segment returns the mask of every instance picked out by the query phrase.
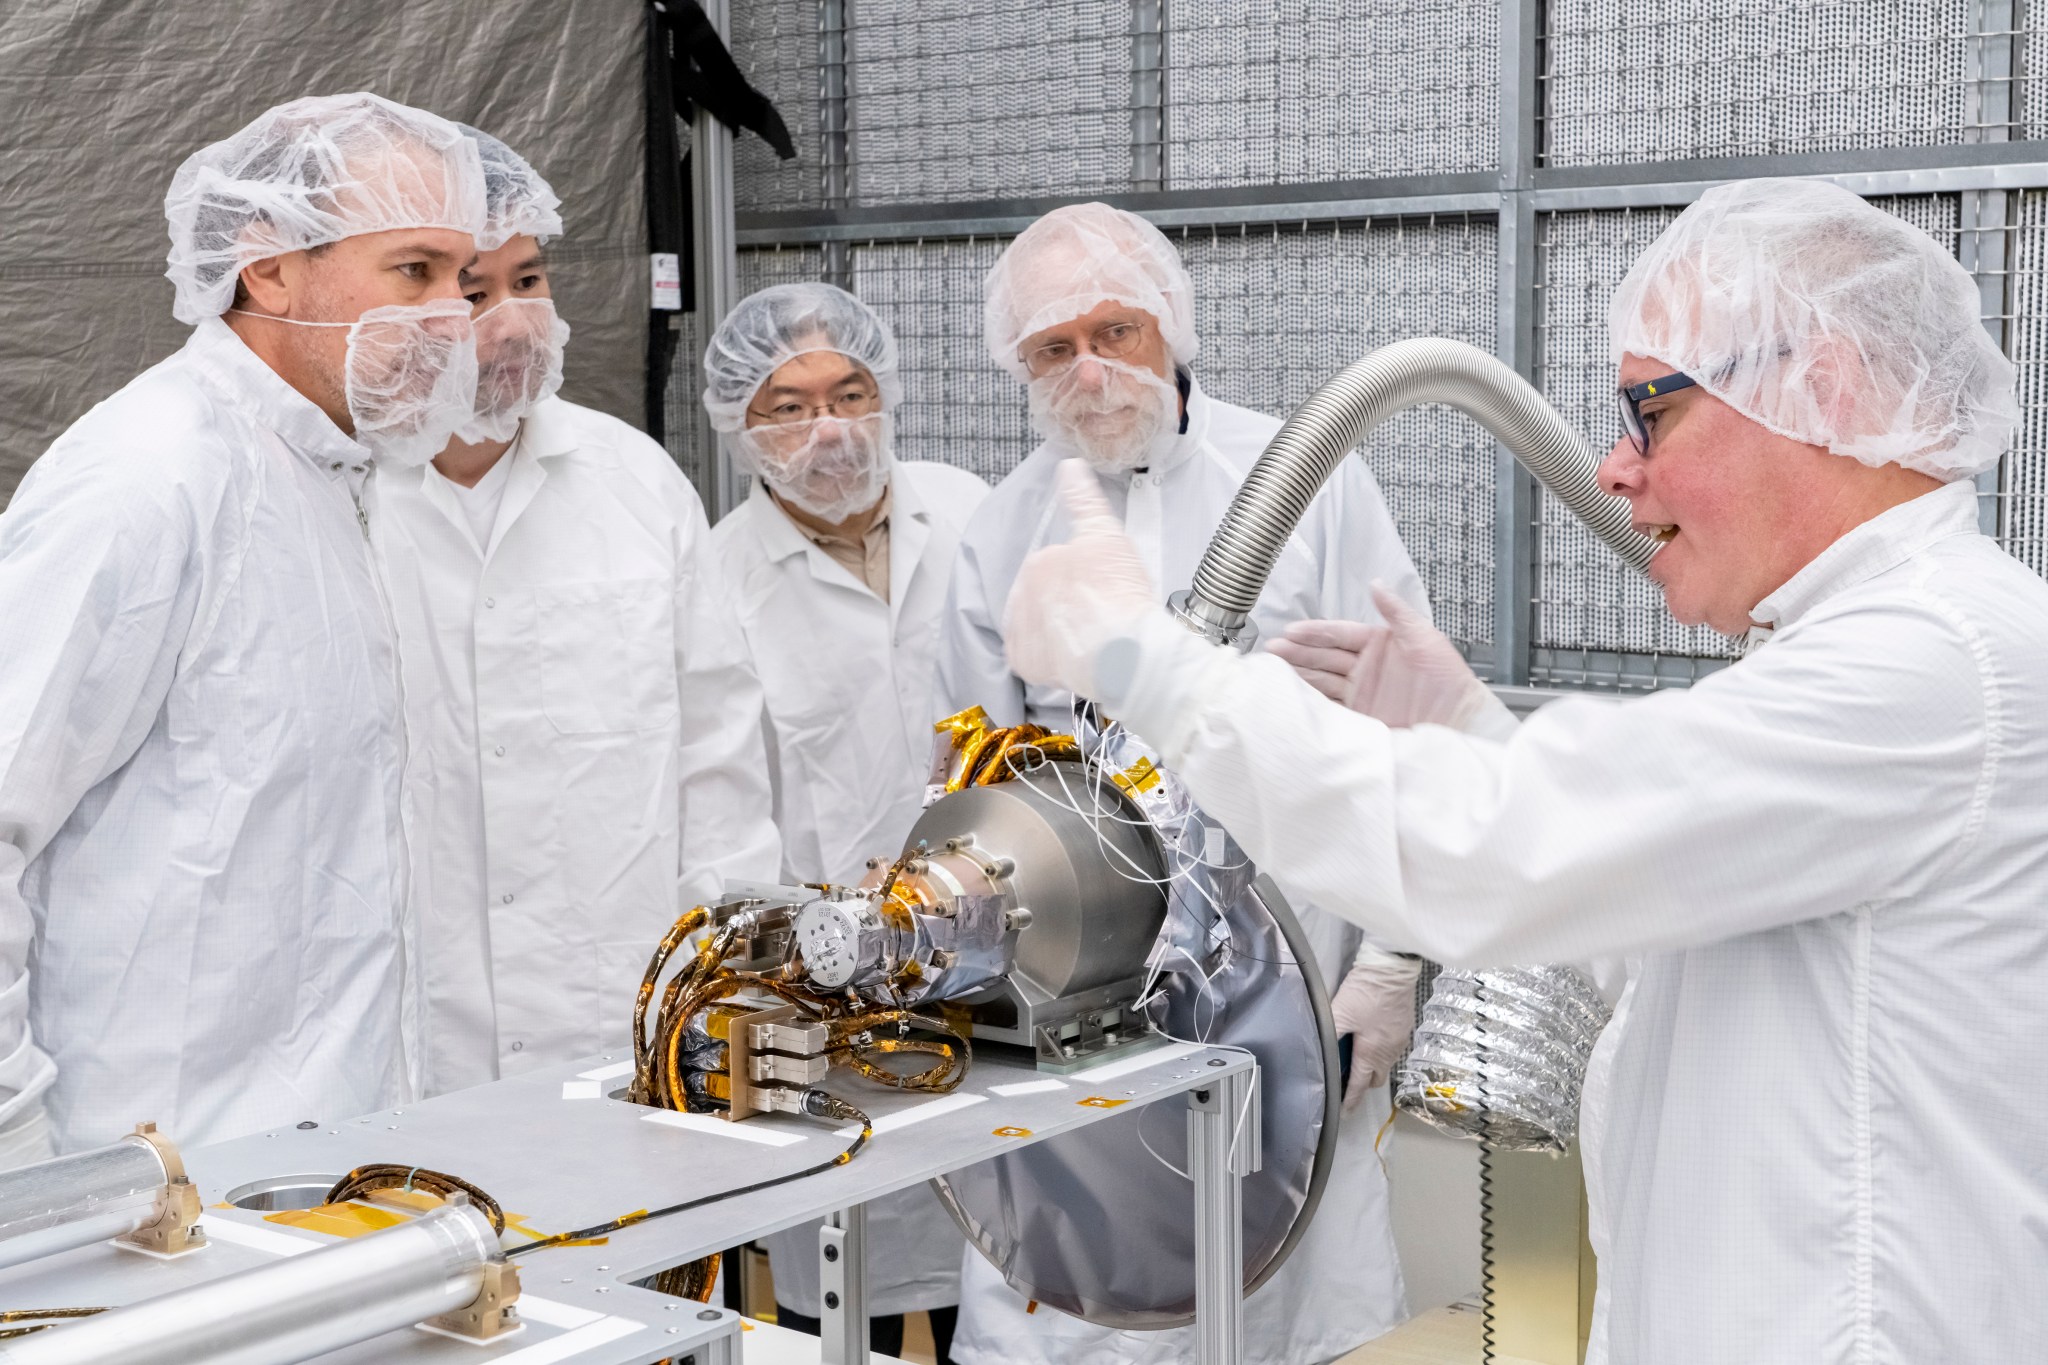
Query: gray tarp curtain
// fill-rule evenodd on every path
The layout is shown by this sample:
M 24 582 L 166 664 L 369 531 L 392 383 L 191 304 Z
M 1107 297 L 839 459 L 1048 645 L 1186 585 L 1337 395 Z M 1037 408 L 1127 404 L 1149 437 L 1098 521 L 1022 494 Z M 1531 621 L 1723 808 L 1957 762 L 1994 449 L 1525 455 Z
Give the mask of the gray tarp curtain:
M 564 395 L 640 424 L 644 415 L 644 358 L 648 292 L 642 181 L 644 11 L 634 0 L 231 0 L 8 0 L 0 5 L 0 469 L 0 508 L 34 459 L 76 417 L 182 343 L 189 330 L 171 317 L 161 200 L 175 166 L 193 150 L 228 134 L 271 104 L 305 94 L 368 90 L 486 128 L 528 157 L 561 194 L 567 235 L 553 250 L 555 298 L 575 333 L 567 354 Z

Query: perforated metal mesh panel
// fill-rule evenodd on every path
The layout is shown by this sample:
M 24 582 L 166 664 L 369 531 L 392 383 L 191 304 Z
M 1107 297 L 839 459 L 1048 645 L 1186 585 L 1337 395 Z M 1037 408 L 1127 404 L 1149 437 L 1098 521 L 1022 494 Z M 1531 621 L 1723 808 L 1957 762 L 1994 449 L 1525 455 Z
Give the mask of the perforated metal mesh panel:
M 1633 261 L 1678 216 L 1675 208 L 1549 215 L 1541 221 L 1537 268 L 1538 386 L 1565 417 L 1603 451 L 1620 435 L 1614 404 L 1615 369 L 1609 354 L 1607 315 L 1611 295 Z M 1543 647 L 1718 657 L 1732 654 L 1732 643 L 1704 628 L 1684 628 L 1670 617 L 1654 584 L 1626 567 L 1547 491 L 1541 498 L 1535 639 Z
M 1609 352 L 1607 313 L 1612 294 L 1634 260 L 1677 216 L 1676 208 L 1552 214 L 1542 221 L 1539 243 L 1537 281 L 1539 388 L 1602 451 L 1621 437 L 1614 399 L 1615 371 Z M 1665 609 L 1660 591 L 1643 576 L 1628 569 L 1552 496 L 1543 493 L 1538 531 L 1539 563 L 1535 638 L 1538 646 L 1554 650 L 1624 652 L 1711 659 L 1733 658 L 1739 643 L 1703 627 L 1682 627 Z M 1916 196 L 1875 200 L 1876 205 L 1919 226 L 1954 251 L 1959 237 L 1959 201 L 1953 196 Z
M 1170 187 L 1321 182 L 1372 176 L 1488 169 L 1498 164 L 1498 5 L 1484 0 L 1453 4 L 1414 0 L 1172 0 L 1167 4 L 1166 181 Z
M 1195 369 L 1211 395 L 1283 418 L 1343 368 L 1381 345 L 1410 336 L 1450 336 L 1491 351 L 1494 347 L 1496 230 L 1491 219 L 1459 219 L 1315 225 L 1311 227 L 1203 230 L 1173 234 L 1194 279 L 1202 350 Z M 1494 550 L 1493 440 L 1479 425 L 1445 407 L 1404 412 L 1376 432 L 1365 450 L 1408 549 L 1429 590 L 1439 627 L 1467 643 L 1491 641 Z
M 899 451 L 1001 478 L 1033 444 L 1021 392 L 982 355 L 979 287 L 1001 241 L 965 235 L 1010 210 L 976 203 L 1159 190 L 1175 224 L 1195 222 L 1221 187 L 1255 187 L 1260 205 L 1297 187 L 1310 224 L 1175 228 L 1198 286 L 1202 382 L 1215 396 L 1283 416 L 1350 359 L 1402 335 L 1448 335 L 1495 345 L 1497 231 L 1491 218 L 1328 225 L 1336 182 L 1493 169 L 1500 160 L 1500 0 L 1064 0 L 1006 7 L 991 0 L 753 0 L 734 9 L 734 55 L 789 120 L 801 158 L 782 166 L 752 137 L 740 140 L 738 194 L 743 215 L 827 206 L 825 155 L 841 156 L 832 205 L 922 204 L 895 239 L 833 249 L 844 279 L 893 323 L 902 339 L 907 402 L 898 419 Z M 2048 134 L 2048 8 L 1993 0 L 1545 0 L 1533 63 L 1540 95 L 1529 136 L 1547 164 L 1623 166 L 1622 181 L 1653 181 L 1670 160 L 1937 146 Z M 1986 505 L 2014 553 L 2048 574 L 2048 190 L 1886 201 L 1949 244 L 1979 280 L 1988 324 L 2018 363 L 2028 422 Z M 1529 656 L 1535 681 L 1605 687 L 1681 683 L 1732 658 L 1734 642 L 1672 621 L 1653 586 L 1630 573 L 1545 496 L 1535 515 Z M 1367 451 L 1449 632 L 1471 645 L 1489 645 L 1498 607 L 1495 445 L 1471 422 L 1425 410 L 1391 422 Z M 1539 220 L 1533 311 L 1538 381 L 1563 412 L 1601 446 L 1617 435 L 1604 315 L 1614 284 L 1677 210 L 1561 212 Z M 809 247 L 778 258 L 743 252 L 744 280 L 818 276 L 825 256 Z M 672 403 L 694 403 L 694 358 L 672 387 Z M 706 467 L 685 422 L 677 454 L 694 471 Z M 1409 182 L 1356 193 L 1412 196 Z
M 993 0 L 858 0 L 850 6 L 848 96 L 850 188 L 855 203 L 966 200 L 1052 195 L 1083 197 L 1125 188 L 1129 185 L 1131 43 L 1128 6 L 1092 0 L 1037 0 L 1022 4 Z
M 891 324 L 899 340 L 905 397 L 896 417 L 896 450 L 901 459 L 948 462 L 996 483 L 1037 443 L 1029 429 L 1022 385 L 990 363 L 982 338 L 982 280 L 1005 243 L 999 239 L 982 239 L 862 246 L 853 251 L 853 290 Z
M 820 87 L 819 0 L 740 0 L 730 5 L 730 47 L 751 84 L 770 99 L 785 122 L 797 152 L 795 160 L 782 162 L 766 143 L 750 133 L 736 138 L 734 153 L 734 183 L 737 202 L 747 208 L 812 208 L 824 204 Z
M 1978 0 L 1858 0 L 1854 3 L 1788 4 L 1781 0 L 1553 0 L 1548 6 L 1544 58 L 1545 156 L 1552 165 L 1600 164 L 1964 142 L 1983 117 L 1969 84 L 1982 67 L 1984 39 L 1970 34 Z
M 2012 311 L 2010 353 L 2018 370 L 2022 421 L 2021 431 L 2003 467 L 2001 483 L 2001 540 L 2011 553 L 2039 573 L 2048 574 L 2048 191 L 2031 191 L 2019 196 L 2009 290 Z

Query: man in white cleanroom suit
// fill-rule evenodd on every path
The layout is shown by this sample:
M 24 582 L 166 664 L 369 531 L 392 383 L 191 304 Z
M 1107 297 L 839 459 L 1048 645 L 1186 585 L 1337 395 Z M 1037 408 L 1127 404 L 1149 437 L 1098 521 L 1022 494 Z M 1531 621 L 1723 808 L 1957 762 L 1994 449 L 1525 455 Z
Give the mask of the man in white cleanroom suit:
M 390 586 L 405 684 L 413 899 L 423 945 L 425 1092 L 433 1095 L 629 1044 L 633 1001 L 651 951 L 681 910 L 716 898 L 724 878 L 772 880 L 780 860 L 757 714 L 760 694 L 710 548 L 708 523 L 694 489 L 659 444 L 615 418 L 557 397 L 568 330 L 551 303 L 545 243 L 563 232 L 558 197 L 530 165 L 496 138 L 469 129 L 480 150 L 489 207 L 478 260 L 462 275 L 478 343 L 475 413 L 432 463 L 379 478 L 372 525 Z
M 944 715 L 933 697 L 933 667 L 947 585 L 964 525 L 989 492 L 979 477 L 944 464 L 896 461 L 892 449 L 892 412 L 902 399 L 897 342 L 885 323 L 855 297 L 827 284 L 778 285 L 744 299 L 723 321 L 706 350 L 704 402 L 735 463 L 755 476 L 748 497 L 711 532 L 766 698 L 758 716 L 774 754 L 775 810 L 785 843 L 783 881 L 857 883 L 870 857 L 896 855 L 921 811 L 936 719 Z M 868 1204 L 868 1279 L 874 1348 L 899 1355 L 904 1312 L 930 1311 L 941 1361 L 950 1338 L 964 1239 L 928 1187 L 920 1186 Z M 814 1331 L 820 1314 L 817 1222 L 768 1237 L 780 1322 Z
M 475 354 L 458 280 L 483 223 L 483 183 L 474 144 L 444 119 L 364 94 L 294 100 L 187 159 L 166 196 L 175 315 L 195 328 L 186 346 L 81 417 L 33 466 L 0 522 L 0 1096 L 7 1162 L 107 1143 L 147 1118 L 188 1146 L 289 1122 L 342 1118 L 405 1100 L 416 1084 L 417 941 L 405 917 L 400 792 L 403 741 L 396 667 L 365 507 L 374 469 L 427 460 L 471 410 Z
M 1281 425 L 1276 419 L 1208 397 L 1191 371 L 1198 347 L 1191 280 L 1167 238 L 1137 216 L 1098 203 L 1056 209 L 1017 237 L 989 273 L 985 302 L 986 339 L 993 362 L 1026 384 L 1033 427 L 1045 439 L 993 492 L 969 523 L 954 575 L 939 668 L 941 701 L 948 712 L 979 703 L 1001 724 L 1030 720 L 1063 731 L 1072 729 L 1071 693 L 1016 676 L 1005 658 L 1004 606 L 1026 554 L 1068 532 L 1054 489 L 1055 470 L 1078 455 L 1099 493 L 1120 509 L 1154 583 L 1185 584 L 1241 481 Z M 1326 980 L 1337 985 L 1332 1004 L 1340 1030 L 1356 1035 L 1340 1150 L 1314 1221 L 1277 1276 L 1247 1302 L 1247 1361 L 1271 1365 L 1326 1361 L 1386 1331 L 1406 1316 L 1404 1291 L 1388 1218 L 1386 1181 L 1372 1145 L 1388 1111 L 1387 1074 L 1408 1042 L 1418 964 L 1365 944 L 1356 928 L 1297 900 L 1295 908 Z M 1268 638 L 1294 619 L 1336 616 L 1378 620 L 1367 585 L 1381 579 L 1415 609 L 1427 612 L 1426 596 L 1365 461 L 1349 458 L 1283 551 L 1254 620 Z M 968 1365 L 1192 1360 L 1192 1329 L 1154 1333 L 1112 1332 L 1030 1304 L 974 1253 L 965 1261 L 958 1359 Z
M 1084 477 L 1069 477 L 1080 533 L 1028 565 L 1012 598 L 1011 654 L 1021 673 L 1099 695 L 1154 746 L 1282 885 L 1445 962 L 1474 965 L 1635 955 L 1631 987 L 1596 1056 L 1586 1098 L 1588 1188 L 1602 1274 L 1590 1360 L 1833 1365 L 2036 1359 L 2048 1337 L 2048 1175 L 2048 1053 L 2040 1047 L 2040 1001 L 2048 996 L 2048 587 L 1979 532 L 1973 473 L 1994 465 L 2017 423 L 2013 370 L 1979 326 L 1977 289 L 1944 248 L 1840 189 L 1810 182 L 1754 181 L 1710 190 L 1635 263 L 1610 313 L 1627 429 L 1600 471 L 1662 548 L 1649 567 L 1676 618 L 1750 637 L 1747 657 L 1687 689 L 1634 700 L 1558 700 L 1512 729 L 1415 622 L 1355 640 L 1362 704 L 1398 699 L 1413 727 L 1399 730 L 1327 702 L 1276 658 L 1234 656 L 1182 631 L 1156 609 L 1144 562 Z

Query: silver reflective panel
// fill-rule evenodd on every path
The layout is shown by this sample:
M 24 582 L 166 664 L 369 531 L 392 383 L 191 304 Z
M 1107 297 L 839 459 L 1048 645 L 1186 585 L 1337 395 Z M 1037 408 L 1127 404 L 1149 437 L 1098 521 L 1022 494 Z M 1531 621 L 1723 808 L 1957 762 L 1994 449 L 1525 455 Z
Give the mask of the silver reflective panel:
M 1259 1143 L 1262 1165 L 1243 1182 L 1244 1285 L 1254 1290 L 1278 1269 L 1313 1215 L 1334 1150 L 1338 1119 L 1337 1053 L 1324 985 L 1289 908 L 1224 830 L 1195 807 L 1177 780 L 1116 726 L 1102 735 L 1082 735 L 1089 764 L 1047 763 L 1005 788 L 1031 787 L 1033 807 L 1065 846 L 1065 861 L 1095 885 L 1080 894 L 1140 908 L 1157 866 L 1167 886 L 1164 922 L 1144 941 L 1138 1009 L 1166 1039 L 1246 1048 L 1261 1064 L 1261 1100 L 1243 1115 L 1243 1141 Z M 1184 1113 L 1156 1106 L 956 1172 L 933 1183 L 971 1240 L 1017 1291 L 1043 1304 L 1099 1324 L 1141 1330 L 1179 1326 L 1193 1319 L 1195 1274 L 1194 1205 Z M 1124 1097 L 1114 1058 L 1071 1075 L 1077 1102 L 1116 1105 Z M 1151 859 L 1127 862 L 1119 854 L 1139 832 L 1157 847 Z M 1019 972 L 1031 970 L 1041 917 L 1019 943 Z M 983 820 L 974 829 L 984 847 L 1001 846 L 1001 832 Z M 1079 981 L 1114 982 L 1119 967 L 1107 964 Z M 927 811 L 928 821 L 955 802 L 950 796 Z M 1121 785 L 1130 802 L 1107 800 Z

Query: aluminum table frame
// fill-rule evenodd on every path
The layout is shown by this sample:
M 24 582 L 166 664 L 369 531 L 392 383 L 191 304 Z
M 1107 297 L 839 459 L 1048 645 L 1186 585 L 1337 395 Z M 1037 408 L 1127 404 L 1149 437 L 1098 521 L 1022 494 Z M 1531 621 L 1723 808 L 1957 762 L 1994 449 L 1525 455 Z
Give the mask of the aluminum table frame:
M 739 1365 L 742 1324 L 733 1311 L 658 1294 L 632 1283 L 671 1267 L 822 1216 L 821 1267 L 838 1304 L 824 1315 L 823 1359 L 835 1365 L 866 1363 L 863 1206 L 867 1201 L 1142 1106 L 1186 1095 L 1198 1243 L 1197 1330 L 1199 1365 L 1237 1365 L 1242 1356 L 1241 1177 L 1257 1166 L 1257 1141 L 1241 1139 L 1246 1114 L 1257 1114 L 1258 1069 L 1249 1053 L 1166 1042 L 1062 1077 L 1040 1072 L 1019 1056 L 980 1051 L 962 1089 L 945 1096 L 892 1091 L 835 1070 L 827 1086 L 873 1116 L 876 1136 L 848 1165 L 751 1195 L 632 1225 L 594 1246 L 560 1246 L 519 1258 L 523 1330 L 484 1346 L 410 1328 L 317 1358 L 334 1365 L 373 1361 L 479 1365 L 632 1365 L 694 1358 L 694 1365 Z M 611 1098 L 630 1078 L 630 1059 L 620 1053 L 538 1071 L 401 1108 L 303 1129 L 292 1126 L 187 1152 L 186 1166 L 201 1191 L 210 1246 L 179 1258 L 161 1259 L 103 1242 L 0 1272 L 0 1309 L 127 1304 L 324 1245 L 329 1238 L 277 1224 L 225 1202 L 254 1184 L 321 1186 L 359 1165 L 398 1161 L 457 1174 L 490 1192 L 518 1224 L 547 1235 L 815 1165 L 844 1147 L 849 1126 L 774 1114 L 736 1124 L 648 1109 Z

